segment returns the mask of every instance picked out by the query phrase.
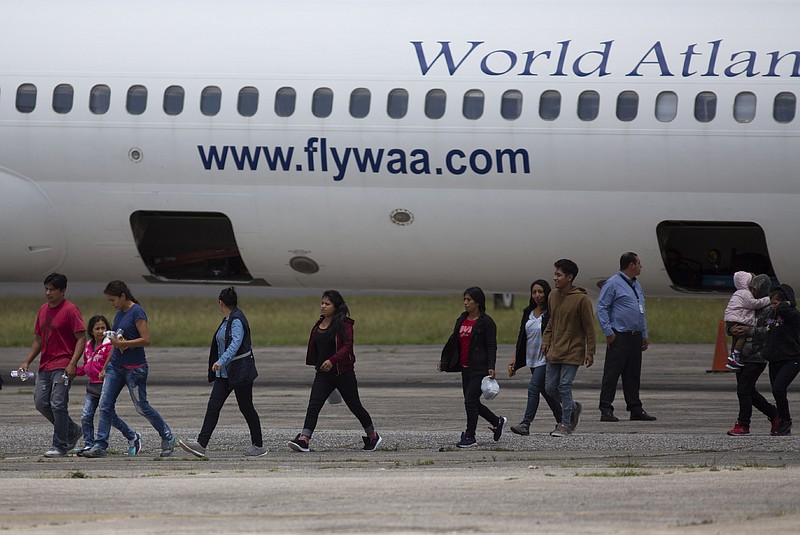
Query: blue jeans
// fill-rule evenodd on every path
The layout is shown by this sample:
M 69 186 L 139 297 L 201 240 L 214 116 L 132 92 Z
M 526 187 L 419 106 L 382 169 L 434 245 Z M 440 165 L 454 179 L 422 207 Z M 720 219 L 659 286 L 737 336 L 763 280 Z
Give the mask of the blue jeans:
M 85 397 L 81 421 L 84 442 L 86 447 L 91 447 L 95 444 L 94 433 L 94 427 L 93 422 L 96 410 L 99 404 L 100 398 L 93 395 L 87 392 Z M 112 422 L 112 426 L 117 429 L 130 441 L 135 438 L 135 432 L 121 419 L 115 415 L 116 419 Z
M 527 395 L 527 404 L 522 423 L 530 425 L 534 419 L 538 410 L 540 394 L 544 397 L 554 416 L 557 423 L 560 423 L 562 414 L 561 406 L 558 400 L 547 393 L 544 387 L 546 375 L 546 366 L 542 365 L 531 369 L 531 378 L 528 386 Z
M 45 418 L 53 424 L 53 432 L 52 447 L 62 452 L 66 452 L 73 443 L 80 437 L 81 429 L 69 416 L 68 412 L 69 394 L 70 385 L 65 385 L 63 378 L 64 369 L 56 369 L 37 373 L 34 397 L 35 407 Z
M 119 419 L 115 411 L 115 403 L 124 386 L 127 386 L 134 406 L 138 413 L 146 418 L 161 437 L 162 443 L 174 439 L 171 430 L 159 413 L 147 402 L 146 383 L 148 372 L 148 366 L 132 369 L 128 369 L 109 363 L 99 404 L 100 415 L 95 443 L 95 446 L 104 450 L 108 448 L 108 441 L 112 424 L 115 420 Z
M 562 408 L 562 416 L 561 423 L 571 427 L 571 415 L 575 407 L 572 392 L 572 385 L 577 373 L 578 366 L 569 364 L 556 364 L 548 362 L 546 366 L 546 371 L 545 388 L 546 392 L 560 404 Z

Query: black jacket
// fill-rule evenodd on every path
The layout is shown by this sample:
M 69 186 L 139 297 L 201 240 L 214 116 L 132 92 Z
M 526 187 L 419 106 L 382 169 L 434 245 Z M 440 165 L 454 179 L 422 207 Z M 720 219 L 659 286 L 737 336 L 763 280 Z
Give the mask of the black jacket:
M 800 358 L 800 313 L 797 309 L 795 295 L 792 287 L 786 284 L 781 284 L 780 288 L 786 295 L 790 303 L 781 302 L 770 313 L 766 321 L 767 330 L 762 355 L 769 362 L 794 359 Z
M 517 370 L 527 365 L 527 334 L 525 326 L 534 307 L 529 306 L 523 310 L 519 333 L 516 345 L 515 356 L 514 370 Z M 541 330 L 543 334 L 549 320 L 549 312 L 546 308 L 541 317 L 542 321 Z
M 468 358 L 468 372 L 470 376 L 487 376 L 489 368 L 495 370 L 497 349 L 496 334 L 496 325 L 492 318 L 483 312 L 473 327 Z M 461 371 L 460 356 L 459 330 L 467 315 L 466 311 L 456 320 L 453 332 L 442 350 L 441 361 L 441 371 L 452 372 Z

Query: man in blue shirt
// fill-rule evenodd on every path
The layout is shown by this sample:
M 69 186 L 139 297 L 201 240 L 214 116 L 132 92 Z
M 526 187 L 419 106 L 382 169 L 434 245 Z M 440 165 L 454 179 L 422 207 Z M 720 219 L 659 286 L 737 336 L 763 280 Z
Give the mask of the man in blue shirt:
M 649 346 L 645 313 L 645 297 L 642 289 L 636 278 L 641 273 L 642 267 L 639 256 L 632 252 L 625 252 L 620 259 L 620 271 L 605 282 L 600 293 L 597 306 L 597 314 L 602 330 L 606 336 L 607 346 L 600 397 L 601 422 L 615 422 L 619 420 L 613 413 L 613 405 L 618 379 L 622 377 L 623 393 L 631 420 L 652 421 L 657 419 L 644 411 L 639 395 L 642 359 L 642 354 Z

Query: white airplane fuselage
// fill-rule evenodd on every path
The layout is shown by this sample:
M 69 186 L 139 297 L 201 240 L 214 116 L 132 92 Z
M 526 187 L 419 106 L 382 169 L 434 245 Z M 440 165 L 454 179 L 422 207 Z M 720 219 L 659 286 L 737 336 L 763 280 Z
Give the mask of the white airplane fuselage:
M 474 284 L 494 292 L 522 292 L 536 278 L 551 279 L 554 261 L 565 256 L 580 265 L 577 284 L 593 288 L 617 270 L 620 254 L 638 252 L 644 266 L 641 282 L 651 296 L 711 291 L 736 269 L 767 270 L 782 282 L 799 283 L 800 253 L 795 245 L 800 202 L 800 120 L 775 112 L 800 91 L 800 40 L 795 27 L 800 11 L 798 3 L 729 1 L 389 2 L 376 1 L 182 2 L 1 2 L 0 132 L 0 281 L 40 281 L 48 272 L 61 271 L 72 280 L 234 282 L 290 287 L 433 290 L 461 290 Z M 407 112 L 400 118 L 389 117 L 387 98 L 398 88 L 407 94 Z M 222 94 L 218 113 L 209 114 L 199 105 L 207 87 Z M 90 97 L 99 85 L 109 89 L 108 111 L 90 110 Z M 130 93 L 137 85 L 146 89 L 146 107 L 140 114 Z M 330 114 L 315 108 L 315 95 L 333 94 Z M 547 114 L 543 94 L 560 98 L 557 118 Z M 655 113 L 666 93 L 675 96 L 674 119 L 665 98 L 666 117 Z M 437 119 L 432 89 L 446 96 L 444 114 Z M 635 119 L 626 114 L 621 95 L 635 98 Z M 181 110 L 168 99 L 183 94 Z M 257 90 L 258 110 L 248 109 Z

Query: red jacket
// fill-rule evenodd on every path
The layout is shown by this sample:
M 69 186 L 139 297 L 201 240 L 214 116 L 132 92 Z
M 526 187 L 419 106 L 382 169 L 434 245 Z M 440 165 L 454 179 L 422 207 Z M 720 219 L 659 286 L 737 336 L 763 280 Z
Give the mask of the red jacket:
M 336 352 L 329 359 L 335 367 L 338 375 L 345 373 L 354 369 L 355 356 L 353 350 L 353 329 L 354 319 L 347 317 L 344 320 L 344 337 L 337 333 L 335 340 Z M 320 317 L 313 327 L 310 334 L 306 358 L 306 364 L 312 366 L 316 366 L 317 356 L 313 341 L 323 317 Z

